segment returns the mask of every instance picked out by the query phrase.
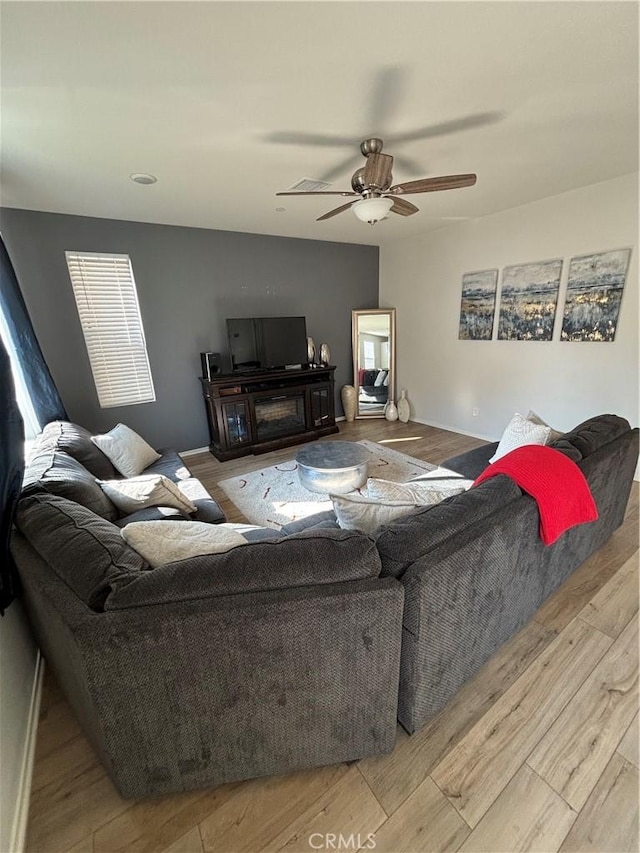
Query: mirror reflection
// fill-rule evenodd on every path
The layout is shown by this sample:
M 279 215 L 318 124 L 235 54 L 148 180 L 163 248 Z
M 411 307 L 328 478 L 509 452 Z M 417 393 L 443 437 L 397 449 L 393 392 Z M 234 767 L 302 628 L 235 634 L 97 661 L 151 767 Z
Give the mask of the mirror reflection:
M 357 395 L 357 406 L 356 417 L 383 417 L 387 402 L 394 399 L 394 391 L 395 309 L 373 309 L 352 311 L 352 322 L 354 366 L 354 384 Z

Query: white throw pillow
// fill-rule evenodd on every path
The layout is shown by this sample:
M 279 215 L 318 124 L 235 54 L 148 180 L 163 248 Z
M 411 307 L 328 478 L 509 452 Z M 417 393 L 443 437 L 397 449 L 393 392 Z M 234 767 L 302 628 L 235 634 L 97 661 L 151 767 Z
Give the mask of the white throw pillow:
M 138 475 L 154 462 L 160 459 L 160 455 L 140 436 L 126 425 L 119 423 L 107 434 L 91 436 L 91 440 L 107 457 L 121 474 L 126 477 L 133 477 Z
M 114 505 L 123 512 L 130 513 L 149 507 L 171 507 L 190 513 L 195 512 L 197 508 L 193 502 L 185 495 L 181 491 L 177 485 L 163 475 L 147 474 L 121 480 L 99 481 L 99 485 Z
M 561 437 L 564 433 L 556 430 L 541 418 L 537 413 L 532 410 L 530 410 L 527 415 L 527 419 L 533 423 L 545 426 L 549 426 L 550 430 L 549 436 L 547 440 L 547 444 L 556 440 Z
M 515 413 L 504 432 L 495 453 L 488 461 L 492 463 L 516 448 L 526 445 L 545 445 L 548 441 L 551 430 L 549 426 L 534 423 L 518 413 Z
M 421 505 L 431 505 L 439 503 L 448 497 L 462 493 L 472 485 L 473 481 L 460 478 L 452 481 L 442 480 L 418 480 L 405 483 L 398 483 L 374 478 L 370 478 L 367 482 L 367 496 L 377 501 L 410 502 Z
M 388 373 L 384 370 L 380 370 L 377 375 L 374 383 L 374 387 L 382 386 Z
M 222 529 L 217 525 L 201 522 L 160 520 L 154 521 L 133 522 L 122 528 L 121 534 L 125 541 L 136 551 L 154 568 L 164 564 L 203 555 L 222 553 L 247 543 L 243 536 L 237 531 L 229 529 Z
M 364 496 L 354 495 L 330 495 L 339 526 L 343 529 L 360 531 L 370 535 L 374 533 L 379 527 L 411 512 L 419 505 L 414 501 L 378 501 Z

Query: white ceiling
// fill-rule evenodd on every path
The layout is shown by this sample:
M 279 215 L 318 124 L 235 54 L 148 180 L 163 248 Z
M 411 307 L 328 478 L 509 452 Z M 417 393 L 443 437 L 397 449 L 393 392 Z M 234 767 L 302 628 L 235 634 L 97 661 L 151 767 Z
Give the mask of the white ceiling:
M 2 2 L 2 205 L 21 208 L 297 237 L 374 244 L 443 227 L 455 217 L 474 218 L 627 173 L 638 169 L 638 5 L 634 2 L 298 2 L 6 2 Z M 386 140 L 385 152 L 417 161 L 417 171 L 394 167 L 395 181 L 473 171 L 479 178 L 474 188 L 409 196 L 421 212 L 409 218 L 396 216 L 371 228 L 347 212 L 321 223 L 314 218 L 344 202 L 338 197 L 275 198 L 302 177 L 321 178 L 358 152 L 359 141 L 374 134 Z M 279 133 L 332 134 L 350 139 L 352 144 L 335 147 L 278 143 L 269 138 Z M 462 129 L 466 120 L 470 127 L 427 138 L 391 143 L 391 137 L 452 123 Z M 151 172 L 159 183 L 146 188 L 128 180 L 131 172 Z M 347 190 L 355 164 L 343 168 L 333 187 Z

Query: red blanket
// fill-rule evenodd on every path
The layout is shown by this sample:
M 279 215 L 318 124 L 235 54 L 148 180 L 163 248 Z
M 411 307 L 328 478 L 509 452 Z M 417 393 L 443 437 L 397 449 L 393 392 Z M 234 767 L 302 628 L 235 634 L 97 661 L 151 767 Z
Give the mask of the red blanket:
M 578 524 L 598 520 L 598 511 L 586 479 L 576 464 L 560 451 L 546 446 L 526 445 L 511 451 L 486 468 L 474 482 L 474 486 L 497 474 L 504 474 L 510 477 L 528 494 L 536 500 L 540 516 L 540 534 L 545 545 L 553 544 L 565 531 Z

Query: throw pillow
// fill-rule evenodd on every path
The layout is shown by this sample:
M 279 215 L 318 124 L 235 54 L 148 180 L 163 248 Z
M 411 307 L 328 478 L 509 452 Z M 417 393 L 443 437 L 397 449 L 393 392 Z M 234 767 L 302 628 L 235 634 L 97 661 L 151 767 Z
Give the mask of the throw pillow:
M 247 544 L 247 540 L 235 530 L 221 529 L 219 525 L 213 525 L 201 522 L 167 521 L 132 522 L 121 529 L 121 533 L 126 543 L 140 555 L 154 568 L 164 564 L 179 561 L 198 556 L 225 552 L 240 545 Z
M 460 494 L 472 485 L 473 481 L 460 478 L 449 481 L 445 480 L 418 480 L 405 483 L 398 483 L 371 478 L 367 482 L 367 496 L 377 501 L 412 502 L 419 505 L 429 505 L 436 504 L 451 496 Z
M 357 495 L 330 495 L 338 523 L 342 529 L 351 530 L 357 530 L 371 535 L 383 525 L 387 524 L 393 520 L 409 513 L 419 505 L 414 500 L 394 501 L 379 501 L 368 497 Z
M 547 444 L 557 440 L 563 436 L 563 433 L 553 428 L 540 417 L 537 413 L 530 409 L 527 415 L 527 420 L 531 421 L 532 423 L 550 427 L 550 433 L 547 440 Z
M 552 428 L 534 423 L 516 412 L 504 432 L 494 455 L 488 460 L 491 464 L 511 451 L 521 446 L 533 444 L 538 445 L 546 445 Z
M 170 507 L 189 513 L 196 512 L 196 506 L 173 482 L 163 475 L 148 474 L 128 478 L 121 480 L 100 481 L 100 487 L 111 501 L 120 511 L 128 514 L 147 507 Z
M 388 373 L 384 370 L 380 370 L 376 378 L 374 383 L 374 387 L 382 386 Z
M 160 454 L 155 451 L 144 439 L 126 425 L 119 423 L 107 434 L 91 436 L 92 442 L 99 448 L 121 474 L 126 477 L 134 477 L 142 473 L 146 467 L 161 458 Z

